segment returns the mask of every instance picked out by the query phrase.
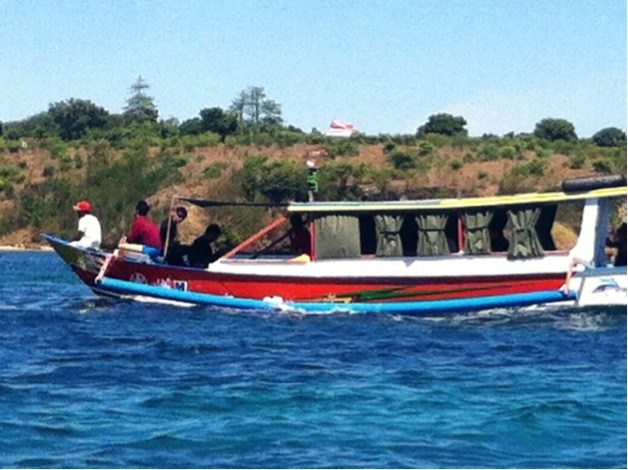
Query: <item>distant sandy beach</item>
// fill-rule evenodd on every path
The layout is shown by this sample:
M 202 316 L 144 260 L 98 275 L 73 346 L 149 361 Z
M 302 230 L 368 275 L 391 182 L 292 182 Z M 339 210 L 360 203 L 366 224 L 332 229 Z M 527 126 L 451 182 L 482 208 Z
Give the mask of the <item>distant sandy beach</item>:
M 52 247 L 47 246 L 43 245 L 39 246 L 31 246 L 15 245 L 17 246 L 9 245 L 0 245 L 0 251 L 53 251 Z

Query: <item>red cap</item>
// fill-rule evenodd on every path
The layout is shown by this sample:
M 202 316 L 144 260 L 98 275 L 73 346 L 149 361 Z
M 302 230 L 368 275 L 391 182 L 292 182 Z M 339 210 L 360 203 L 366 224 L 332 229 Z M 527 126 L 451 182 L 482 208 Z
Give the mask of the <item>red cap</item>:
M 80 201 L 72 208 L 77 211 L 90 211 L 91 209 L 91 205 L 89 202 L 85 201 Z

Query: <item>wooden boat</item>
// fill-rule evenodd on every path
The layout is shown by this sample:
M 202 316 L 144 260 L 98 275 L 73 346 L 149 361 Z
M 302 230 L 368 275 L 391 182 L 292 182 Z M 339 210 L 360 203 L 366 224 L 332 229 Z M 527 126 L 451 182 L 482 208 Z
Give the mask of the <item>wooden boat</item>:
M 111 253 L 74 247 L 64 240 L 51 234 L 42 235 L 85 284 L 97 294 L 241 309 L 282 309 L 324 312 L 333 311 L 419 313 L 450 312 L 554 303 L 576 306 L 589 305 L 626 305 L 626 266 L 613 266 L 606 257 L 605 246 L 611 213 L 618 200 L 626 200 L 626 177 L 606 177 L 566 181 L 561 192 L 537 193 L 483 198 L 347 202 L 294 202 L 285 206 L 285 215 L 204 269 L 168 265 L 137 250 L 130 251 L 123 246 Z M 305 256 L 253 257 L 245 252 L 270 231 L 280 226 L 293 214 L 300 214 L 310 222 L 311 252 Z M 570 214 L 581 210 L 580 227 L 577 242 L 568 250 L 556 249 L 551 230 L 557 215 Z M 205 206 L 227 203 L 177 196 L 174 201 Z

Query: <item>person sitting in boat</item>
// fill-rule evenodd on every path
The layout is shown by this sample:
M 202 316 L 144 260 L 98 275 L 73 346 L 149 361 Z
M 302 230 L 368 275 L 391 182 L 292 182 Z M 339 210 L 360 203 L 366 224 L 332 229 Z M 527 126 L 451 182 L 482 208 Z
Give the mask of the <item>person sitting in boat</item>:
M 84 248 L 90 248 L 99 249 L 100 247 L 102 237 L 100 221 L 91 212 L 92 208 L 90 203 L 87 201 L 79 201 L 73 208 L 76 212 L 79 218 L 78 223 L 78 228 L 70 243 L 71 245 Z
M 219 238 L 222 233 L 220 226 L 216 224 L 209 224 L 202 235 L 196 238 L 192 244 L 186 249 L 189 266 L 199 268 L 206 268 L 209 264 L 213 262 L 224 254 L 225 250 L 218 250 L 215 254 L 212 244 Z
M 623 223 L 615 232 L 612 238 L 608 237 L 606 241 L 606 246 L 617 249 L 614 259 L 614 266 L 627 266 L 627 224 Z
M 167 263 L 173 265 L 185 265 L 184 258 L 185 251 L 178 238 L 178 225 L 187 218 L 187 209 L 181 205 L 172 210 L 170 217 L 163 220 L 159 228 L 160 239 L 165 250 L 167 246 L 166 261 Z
M 163 248 L 159 233 L 159 228 L 153 220 L 148 214 L 150 207 L 146 201 L 142 200 L 137 203 L 133 222 L 129 233 L 126 238 L 121 239 L 121 243 L 132 243 L 139 244 L 154 248 L 158 250 Z
M 311 236 L 300 214 L 292 214 L 290 217 L 290 221 L 291 227 L 287 232 L 260 251 L 252 257 L 256 258 L 282 242 L 288 237 L 290 241 L 291 253 L 296 256 L 306 255 L 311 257 Z
M 304 222 L 300 214 L 293 214 L 290 218 L 291 227 L 288 232 L 288 236 L 290 240 L 291 248 L 292 253 L 297 256 L 304 255 L 310 256 L 311 252 L 311 235 L 309 231 L 305 226 Z

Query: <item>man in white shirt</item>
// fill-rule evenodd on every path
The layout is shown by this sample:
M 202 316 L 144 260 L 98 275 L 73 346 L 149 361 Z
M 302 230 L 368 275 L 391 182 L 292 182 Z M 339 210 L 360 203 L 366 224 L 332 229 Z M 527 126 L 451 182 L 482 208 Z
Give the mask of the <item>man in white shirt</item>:
M 79 247 L 99 249 L 101 240 L 101 227 L 98 220 L 91 212 L 91 204 L 87 201 L 80 201 L 73 207 L 79 218 L 77 232 L 71 241 L 71 245 Z

